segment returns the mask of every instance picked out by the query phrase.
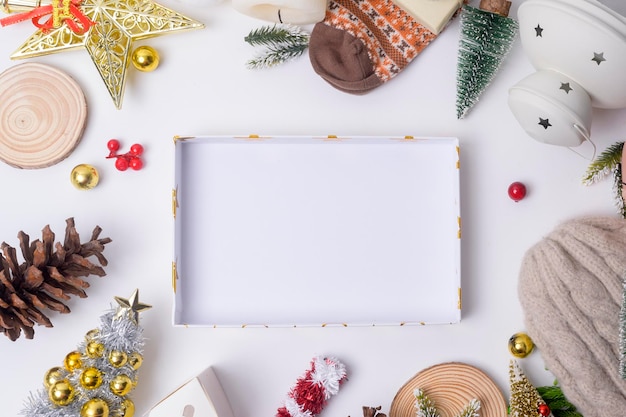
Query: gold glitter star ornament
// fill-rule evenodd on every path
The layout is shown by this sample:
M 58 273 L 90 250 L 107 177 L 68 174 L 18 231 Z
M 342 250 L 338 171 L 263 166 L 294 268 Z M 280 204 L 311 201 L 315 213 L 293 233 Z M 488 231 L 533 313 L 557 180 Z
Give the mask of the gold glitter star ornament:
M 124 298 L 116 296 L 114 297 L 119 305 L 116 311 L 114 319 L 118 319 L 122 318 L 127 315 L 135 324 L 138 324 L 138 319 L 139 313 L 152 308 L 152 306 L 144 303 L 140 303 L 139 300 L 138 290 L 136 289 L 128 300 Z
M 11 59 L 21 59 L 41 56 L 73 49 L 85 48 L 99 72 L 117 108 L 121 108 L 126 81 L 127 69 L 131 60 L 133 41 L 164 35 L 175 32 L 204 28 L 203 24 L 179 13 L 149 0 L 83 0 L 78 6 L 84 15 L 95 23 L 84 33 L 76 33 L 66 23 L 51 29 L 38 30 L 11 55 Z M 41 0 L 31 0 L 36 8 Z

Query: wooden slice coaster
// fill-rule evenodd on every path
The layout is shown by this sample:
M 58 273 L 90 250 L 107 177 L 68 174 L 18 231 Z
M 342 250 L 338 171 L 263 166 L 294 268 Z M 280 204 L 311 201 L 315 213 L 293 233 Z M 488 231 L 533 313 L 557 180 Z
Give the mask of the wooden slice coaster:
M 84 130 L 87 113 L 85 97 L 79 85 L 67 74 L 50 66 L 38 63 L 26 63 L 11 67 L 0 75 L 0 159 L 13 167 L 30 169 L 47 167 L 55 164 L 66 158 L 74 149 L 80 141 Z
M 477 399 L 482 403 L 478 414 L 482 417 L 507 417 L 507 408 L 506 403 L 501 392 L 492 380 L 480 370 L 467 364 L 451 362 L 433 366 L 418 373 L 400 388 L 392 402 L 389 417 L 412 417 L 416 416 L 414 390 L 420 388 L 432 400 L 439 411 L 441 417 L 455 417 L 465 408 L 471 399 Z

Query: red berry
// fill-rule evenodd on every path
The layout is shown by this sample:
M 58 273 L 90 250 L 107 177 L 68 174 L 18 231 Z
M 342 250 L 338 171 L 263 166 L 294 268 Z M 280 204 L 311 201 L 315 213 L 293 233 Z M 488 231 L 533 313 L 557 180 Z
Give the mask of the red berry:
M 538 406 L 538 411 L 540 415 L 546 417 L 550 415 L 551 413 L 551 411 L 548 405 L 544 403 L 543 403 Z
M 144 149 L 142 145 L 140 144 L 133 144 L 130 148 L 130 154 L 135 156 L 139 156 L 143 153 Z
M 129 164 L 126 158 L 120 157 L 118 157 L 115 162 L 115 167 L 120 171 L 124 171 L 128 169 Z
M 508 194 L 510 198 L 516 202 L 517 202 L 523 199 L 526 195 L 526 188 L 524 184 L 520 182 L 514 182 L 509 186 L 508 190 Z
M 120 146 L 120 145 L 119 141 L 115 139 L 112 139 L 107 142 L 107 148 L 112 152 L 119 150 Z
M 141 159 L 137 157 L 131 157 L 128 165 L 134 170 L 139 170 L 143 167 L 143 163 Z

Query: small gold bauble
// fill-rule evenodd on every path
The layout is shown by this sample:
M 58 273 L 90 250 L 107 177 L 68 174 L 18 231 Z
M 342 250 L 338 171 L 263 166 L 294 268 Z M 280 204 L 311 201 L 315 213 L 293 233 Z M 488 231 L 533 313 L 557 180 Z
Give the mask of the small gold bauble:
M 129 355 L 128 362 L 131 367 L 135 370 L 138 370 L 141 366 L 142 365 L 143 359 L 142 355 L 136 352 L 134 352 Z
M 44 378 L 44 386 L 48 389 L 57 382 L 58 382 L 64 379 L 64 370 L 60 367 L 55 367 L 50 369 L 45 373 Z
M 87 389 L 96 389 L 102 384 L 103 378 L 102 372 L 96 368 L 91 367 L 86 369 L 82 372 L 80 376 L 80 380 L 81 386 Z
M 105 348 L 103 344 L 99 342 L 92 340 L 87 343 L 85 350 L 86 354 L 91 358 L 95 358 L 102 357 Z
M 82 407 L 80 413 L 80 417 L 109 417 L 109 407 L 106 401 L 98 398 L 92 398 L 86 402 Z
M 157 51 L 153 48 L 149 46 L 140 46 L 133 51 L 131 58 L 133 64 L 135 68 L 141 71 L 146 72 L 150 72 L 154 70 L 158 67 L 160 59 Z
M 125 396 L 131 391 L 133 387 L 133 383 L 130 377 L 124 374 L 121 374 L 116 376 L 111 380 L 110 385 L 110 389 L 112 393 L 121 397 Z
M 120 408 L 120 417 L 133 417 L 135 412 L 135 406 L 132 400 L 128 399 L 126 399 L 121 403 Z
M 95 167 L 88 164 L 80 164 L 73 168 L 71 172 L 70 179 L 72 183 L 77 189 L 84 190 L 89 190 L 93 188 L 98 184 L 99 180 L 99 176 L 98 172 Z
M 91 330 L 86 333 L 85 338 L 86 341 L 90 341 L 92 340 L 99 335 L 99 329 L 96 328 Z
M 108 359 L 110 364 L 114 367 L 118 368 L 123 366 L 127 363 L 128 359 L 128 355 L 124 352 L 122 351 L 118 351 L 114 350 L 109 353 L 109 355 Z
M 76 351 L 73 351 L 66 355 L 65 359 L 64 360 L 64 365 L 66 369 L 70 372 L 71 372 L 82 367 L 82 360 L 80 352 Z
M 511 354 L 517 358 L 524 358 L 530 354 L 534 348 L 534 343 L 530 337 L 525 333 L 516 333 L 510 337 L 508 343 L 508 347 Z
M 61 406 L 65 406 L 72 402 L 74 398 L 75 393 L 74 389 L 67 378 L 62 380 L 58 381 L 51 386 L 48 391 L 48 395 L 51 402 L 57 405 Z

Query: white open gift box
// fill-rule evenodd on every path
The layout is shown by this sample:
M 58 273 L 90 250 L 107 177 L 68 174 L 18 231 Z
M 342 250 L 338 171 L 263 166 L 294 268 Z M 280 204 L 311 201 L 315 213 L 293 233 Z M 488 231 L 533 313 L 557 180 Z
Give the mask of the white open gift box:
M 299 326 L 455 323 L 459 321 L 461 308 L 460 263 L 459 145 L 456 138 L 377 137 L 207 137 L 175 137 L 175 184 L 173 194 L 175 226 L 175 250 L 173 266 L 174 308 L 173 325 L 196 326 Z

